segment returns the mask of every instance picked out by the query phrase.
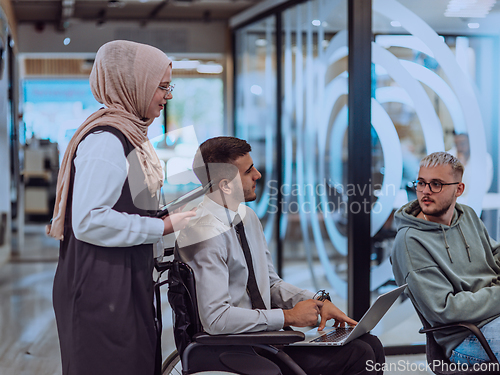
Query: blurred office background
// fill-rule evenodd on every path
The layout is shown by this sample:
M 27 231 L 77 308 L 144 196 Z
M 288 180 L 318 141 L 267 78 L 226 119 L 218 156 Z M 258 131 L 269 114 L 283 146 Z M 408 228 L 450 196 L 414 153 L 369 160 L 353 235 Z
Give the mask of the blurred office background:
M 15 340 L 42 341 L 48 332 L 55 338 L 50 290 L 57 259 L 57 243 L 43 236 L 43 226 L 51 217 L 58 167 L 67 143 L 80 123 L 99 107 L 87 83 L 97 49 L 108 40 L 125 39 L 155 45 L 173 59 L 174 98 L 150 128 L 150 137 L 166 169 L 163 194 L 166 201 L 196 186 L 197 182 L 187 171 L 198 144 L 216 135 L 235 135 L 251 142 L 255 164 L 262 174 L 256 202 L 250 203 L 261 219 L 278 271 L 286 280 L 311 290 L 328 289 L 339 307 L 356 316 L 380 294 L 395 287 L 389 257 L 395 233 L 393 215 L 396 209 L 416 196 L 410 185 L 417 175 L 419 159 L 432 151 L 446 151 L 465 156 L 467 194 L 460 200 L 476 209 L 494 239 L 499 239 L 499 115 L 500 5 L 494 0 L 459 1 L 449 0 L 112 0 L 0 0 L 0 275 L 3 282 L 1 325 L 29 310 L 20 325 L 26 333 Z M 390 354 L 423 353 L 423 337 L 417 333 L 420 324 L 409 301 L 401 297 L 375 330 Z M 0 355 L 0 371 L 7 361 L 28 360 L 26 352 L 17 354 L 11 341 L 10 348 Z M 166 325 L 164 352 L 171 350 L 173 343 Z M 368 170 L 359 180 L 351 179 L 356 168 Z M 47 351 L 58 354 L 57 342 L 48 342 Z M 367 205 L 361 205 L 358 196 L 370 199 Z M 358 295 L 362 305 L 352 303 Z M 364 115 L 369 125 L 359 123 Z

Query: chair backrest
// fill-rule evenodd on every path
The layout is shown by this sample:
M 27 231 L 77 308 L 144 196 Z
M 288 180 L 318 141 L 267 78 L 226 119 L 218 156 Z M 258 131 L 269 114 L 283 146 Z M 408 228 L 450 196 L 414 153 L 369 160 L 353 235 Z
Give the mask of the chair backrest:
M 426 357 L 428 365 L 433 372 L 438 375 L 457 375 L 478 374 L 481 372 L 475 372 L 471 367 L 470 371 L 463 371 L 457 370 L 456 366 L 452 365 L 442 348 L 436 341 L 432 332 L 426 332 Z M 431 328 L 430 324 L 415 306 L 414 307 L 422 323 L 424 328 Z
M 438 361 L 441 363 L 450 363 L 449 359 L 446 356 L 442 348 L 436 341 L 432 333 L 426 333 L 426 352 L 427 362 L 430 364 L 439 362 L 432 362 L 434 361 Z M 416 311 L 424 328 L 431 328 L 430 324 L 419 311 L 415 308 Z
M 186 264 L 178 260 L 174 260 L 169 270 L 167 282 L 169 286 L 167 294 L 169 303 L 174 313 L 174 322 L 173 326 L 175 343 L 181 358 L 184 351 L 188 344 L 192 342 L 194 335 L 203 331 L 202 325 L 199 319 L 194 275 L 192 269 Z

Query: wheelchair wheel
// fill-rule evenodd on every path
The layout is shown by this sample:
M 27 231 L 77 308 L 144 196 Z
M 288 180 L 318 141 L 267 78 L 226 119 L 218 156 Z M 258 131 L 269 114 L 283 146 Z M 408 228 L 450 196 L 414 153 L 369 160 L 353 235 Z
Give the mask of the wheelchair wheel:
M 163 363 L 162 368 L 162 375 L 181 375 L 182 373 L 182 367 L 179 354 L 178 354 L 177 350 L 174 350 Z

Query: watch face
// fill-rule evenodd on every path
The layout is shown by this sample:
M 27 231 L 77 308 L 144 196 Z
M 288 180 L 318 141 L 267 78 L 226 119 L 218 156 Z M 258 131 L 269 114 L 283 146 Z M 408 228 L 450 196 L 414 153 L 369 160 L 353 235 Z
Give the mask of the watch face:
M 322 300 L 323 301 L 327 300 L 331 302 L 331 299 L 329 293 L 325 293 L 322 297 L 321 301 Z

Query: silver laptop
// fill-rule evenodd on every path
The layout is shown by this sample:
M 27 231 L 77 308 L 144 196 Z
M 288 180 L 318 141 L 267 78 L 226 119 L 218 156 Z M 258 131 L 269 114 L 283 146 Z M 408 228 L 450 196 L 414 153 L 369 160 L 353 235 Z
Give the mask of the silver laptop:
M 342 346 L 361 336 L 374 328 L 393 304 L 407 286 L 407 284 L 405 284 L 387 293 L 380 295 L 369 309 L 364 315 L 355 327 L 339 328 L 329 327 L 325 327 L 323 331 L 319 331 L 315 328 L 305 332 L 305 340 L 290 345 L 309 346 Z

